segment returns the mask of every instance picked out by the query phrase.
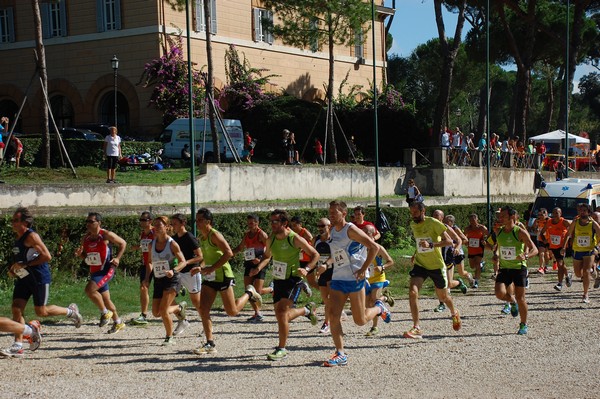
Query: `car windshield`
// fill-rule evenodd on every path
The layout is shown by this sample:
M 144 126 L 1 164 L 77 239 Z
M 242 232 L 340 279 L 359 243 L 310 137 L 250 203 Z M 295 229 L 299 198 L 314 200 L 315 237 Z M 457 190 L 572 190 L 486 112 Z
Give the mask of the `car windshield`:
M 552 197 L 538 197 L 535 202 L 531 216 L 533 218 L 537 217 L 539 209 L 543 208 L 547 209 L 549 216 L 555 207 L 559 207 L 562 211 L 562 216 L 567 219 L 572 220 L 577 216 L 577 204 L 582 203 L 586 203 L 588 202 L 587 198 Z
M 87 140 L 98 141 L 103 140 L 103 138 L 101 134 L 92 132 L 88 132 L 90 133 L 85 133 L 85 136 Z

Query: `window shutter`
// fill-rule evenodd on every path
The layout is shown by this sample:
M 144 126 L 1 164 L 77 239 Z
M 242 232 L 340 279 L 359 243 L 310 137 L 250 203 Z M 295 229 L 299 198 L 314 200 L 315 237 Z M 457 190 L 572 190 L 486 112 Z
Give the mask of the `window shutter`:
M 121 1 L 119 0 L 115 0 L 114 6 L 115 8 L 114 12 L 115 20 L 115 29 L 120 30 L 122 25 L 121 22 Z
M 104 0 L 96 0 L 96 15 L 97 31 L 99 32 L 103 32 L 106 30 L 104 20 Z
M 217 32 L 217 17 L 216 0 L 210 0 L 210 8 L 211 6 L 210 15 L 211 18 L 210 23 L 210 33 L 212 34 L 216 34 Z
M 254 31 L 254 38 L 253 38 L 255 42 L 259 42 L 260 40 L 260 29 L 261 25 L 260 14 L 260 9 L 254 7 L 253 11 Z
M 14 20 L 13 8 L 11 7 L 6 8 L 7 25 L 9 40 L 10 43 L 15 42 Z
M 42 32 L 43 38 L 48 39 L 46 38 L 51 38 L 50 15 L 50 8 L 48 3 L 42 3 L 40 4 L 40 8 L 42 23 Z
M 195 28 L 196 31 L 199 32 L 204 31 L 204 23 L 203 0 L 195 0 L 195 8 L 194 13 L 196 21 Z
M 266 37 L 266 42 L 269 44 L 273 44 L 273 37 L 272 30 L 269 26 L 268 28 L 265 28 L 264 30 Z M 271 24 L 273 23 L 273 14 L 271 11 L 267 11 L 267 17 Z
M 60 4 L 59 10 L 60 26 L 60 36 L 67 36 L 67 13 L 65 1 L 61 1 Z

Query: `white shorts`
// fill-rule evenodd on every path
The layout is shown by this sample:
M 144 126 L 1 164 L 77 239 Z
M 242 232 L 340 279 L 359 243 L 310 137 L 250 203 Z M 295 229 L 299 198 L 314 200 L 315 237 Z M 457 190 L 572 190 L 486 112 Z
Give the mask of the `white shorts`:
M 200 293 L 202 280 L 200 272 L 192 276 L 190 272 L 185 273 L 180 273 L 180 283 L 187 289 L 190 294 Z

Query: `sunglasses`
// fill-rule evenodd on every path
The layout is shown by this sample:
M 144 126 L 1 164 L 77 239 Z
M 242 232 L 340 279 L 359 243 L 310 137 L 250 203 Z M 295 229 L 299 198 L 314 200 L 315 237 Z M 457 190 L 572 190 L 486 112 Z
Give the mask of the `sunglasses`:
M 317 224 L 318 229 L 319 228 L 323 228 L 327 226 L 324 224 Z
M 281 223 L 281 220 L 277 219 L 273 220 L 271 220 L 270 223 L 272 224 Z
M 145 222 L 150 221 L 150 219 L 144 218 L 140 218 L 139 221 L 141 222 Z

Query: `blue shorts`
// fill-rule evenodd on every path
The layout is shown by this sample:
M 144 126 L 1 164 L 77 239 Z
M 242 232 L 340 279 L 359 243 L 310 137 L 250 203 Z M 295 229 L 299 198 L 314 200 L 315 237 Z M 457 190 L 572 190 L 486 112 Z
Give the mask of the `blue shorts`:
M 89 280 L 95 282 L 98 288 L 97 292 L 102 293 L 109 290 L 108 282 L 114 277 L 114 268 L 111 267 L 107 270 L 103 270 L 93 273 L 89 276 Z
M 33 296 L 33 302 L 36 307 L 46 306 L 48 302 L 49 290 L 49 284 L 37 284 L 31 279 L 20 279 L 15 281 L 15 284 L 13 294 L 13 300 L 20 299 L 26 302 Z
M 330 280 L 330 289 L 342 292 L 345 294 L 349 294 L 355 292 L 359 292 L 365 287 L 366 279 L 358 281 Z
M 583 260 L 584 257 L 593 256 L 593 251 L 574 251 L 573 254 L 573 259 L 576 260 Z
M 385 282 L 380 282 L 370 283 L 367 281 L 365 285 L 366 295 L 370 295 L 370 293 L 374 290 L 378 289 L 382 289 L 386 287 L 390 284 L 388 280 L 383 281 Z

